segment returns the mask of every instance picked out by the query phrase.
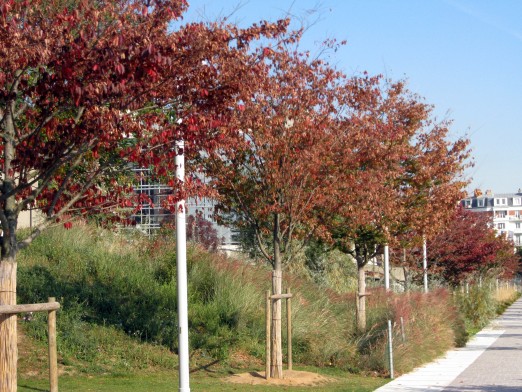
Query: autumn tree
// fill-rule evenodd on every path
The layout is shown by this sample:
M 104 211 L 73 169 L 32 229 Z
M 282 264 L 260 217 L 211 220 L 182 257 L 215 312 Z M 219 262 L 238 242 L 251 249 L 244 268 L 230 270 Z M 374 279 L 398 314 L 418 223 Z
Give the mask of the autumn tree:
M 187 240 L 192 241 L 201 245 L 206 249 L 212 251 L 216 251 L 220 243 L 220 238 L 218 237 L 218 233 L 212 222 L 204 218 L 203 213 L 197 212 L 194 214 L 187 217 Z
M 0 269 L 0 304 L 16 304 L 16 254 L 19 249 L 28 245 L 42 230 L 69 215 L 86 214 L 94 210 L 112 210 L 137 204 L 140 200 L 132 200 L 127 176 L 120 178 L 120 171 L 132 164 L 148 167 L 155 165 L 155 174 L 165 179 L 175 190 L 167 202 L 170 206 L 198 182 L 189 180 L 183 190 L 174 178 L 175 141 L 186 140 L 185 155 L 204 147 L 210 151 L 220 137 L 212 131 L 216 122 L 226 123 L 228 108 L 236 106 L 240 78 L 247 78 L 252 71 L 245 63 L 250 54 L 249 43 L 260 36 L 271 37 L 285 30 L 287 22 L 265 23 L 245 29 L 219 24 L 190 24 L 169 32 L 169 24 L 181 15 L 187 4 L 182 0 L 110 1 L 62 0 L 7 0 L 0 4 L 0 128 L 1 137 L 0 221 L 2 231 Z M 0 392 L 16 391 L 17 342 L 16 337 L 16 315 L 0 315 Z M 33 204 L 42 211 L 46 217 L 28 238 L 18 241 L 16 233 L 19 213 Z
M 430 271 L 441 280 L 453 286 L 457 286 L 470 277 L 480 276 L 485 277 L 489 276 L 510 275 L 517 271 L 518 257 L 514 251 L 514 244 L 502 235 L 497 235 L 492 225 L 492 216 L 488 213 L 474 213 L 460 207 L 454 211 L 454 217 L 445 228 L 428 242 L 430 253 L 428 259 L 430 263 Z
M 365 273 L 364 268 L 372 258 L 376 256 L 379 246 L 387 242 L 387 231 L 395 222 L 395 216 L 402 213 L 394 195 L 397 183 L 402 174 L 401 160 L 407 153 L 407 143 L 415 131 L 418 116 L 417 108 L 403 93 L 403 85 L 383 86 L 379 77 L 352 77 L 345 87 L 345 117 L 338 128 L 336 148 L 338 167 L 340 173 L 335 192 L 331 194 L 332 198 L 321 212 L 324 216 L 333 243 L 341 251 L 352 256 L 356 262 L 358 274 L 357 311 L 357 327 L 364 331 L 366 322 L 365 306 L 366 302 Z
M 421 252 L 410 252 L 423 246 L 424 241 L 435 236 L 449 224 L 454 218 L 455 206 L 465 195 L 465 188 L 469 181 L 464 175 L 464 171 L 472 165 L 470 159 L 469 140 L 463 137 L 452 141 L 449 138 L 450 121 L 443 121 L 438 123 L 428 119 L 424 125 L 423 129 L 416 138 L 411 155 L 403 163 L 405 170 L 402 189 L 399 196 L 404 207 L 405 215 L 401 220 L 402 224 L 394 235 L 402 252 L 395 252 L 396 257 L 393 264 L 402 266 L 405 273 L 405 289 L 409 288 L 407 282 L 411 273 L 425 273 L 420 267 L 423 256 Z
M 260 252 L 273 268 L 272 294 L 281 294 L 283 266 L 292 256 L 296 239 L 308 239 L 319 226 L 313 211 L 315 207 L 322 202 L 334 182 L 328 170 L 334 164 L 330 151 L 332 147 L 332 127 L 336 114 L 336 97 L 334 93 L 341 75 L 318 60 L 309 60 L 307 54 L 291 50 L 295 37 L 290 37 L 279 45 L 260 48 L 255 59 L 255 63 L 262 66 L 255 79 L 243 82 L 250 86 L 241 103 L 235 109 L 236 134 L 229 133 L 227 141 L 221 149 L 203 153 L 202 160 L 212 185 L 218 192 L 218 217 L 240 228 L 245 228 L 253 232 Z M 272 360 L 271 377 L 282 378 L 281 320 L 281 300 L 274 300 L 272 312 Z
M 340 126 L 336 145 L 338 149 L 336 161 L 340 172 L 336 189 L 323 213 L 328 226 L 332 242 L 342 251 L 353 256 L 358 267 L 357 324 L 359 330 L 366 330 L 366 309 L 365 267 L 371 259 L 377 255 L 382 245 L 396 242 L 396 234 L 404 232 L 411 223 L 411 212 L 404 197 L 413 190 L 411 184 L 415 182 L 423 183 L 423 178 L 435 170 L 443 172 L 453 165 L 454 169 L 450 170 L 447 177 L 440 177 L 441 189 L 449 182 L 454 181 L 454 176 L 460 174 L 463 167 L 461 153 L 466 144 L 460 141 L 454 144 L 446 141 L 444 132 L 439 132 L 438 128 L 430 126 L 430 107 L 406 89 L 403 82 L 389 83 L 378 77 L 353 77 L 346 86 L 345 111 L 346 116 Z M 441 144 L 440 150 L 448 154 L 448 158 L 444 160 L 428 160 L 432 145 Z M 425 165 L 434 165 L 433 169 Z

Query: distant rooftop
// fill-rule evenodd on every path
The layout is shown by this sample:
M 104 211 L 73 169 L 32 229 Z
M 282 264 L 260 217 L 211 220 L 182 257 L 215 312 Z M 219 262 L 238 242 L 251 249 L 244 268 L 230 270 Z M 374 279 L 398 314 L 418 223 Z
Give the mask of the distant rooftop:
M 491 190 L 487 190 L 483 192 L 483 191 L 479 189 L 475 189 L 472 194 L 468 195 L 467 199 L 468 198 L 477 198 L 492 197 L 507 198 L 511 197 L 520 196 L 522 195 L 522 190 L 520 187 L 517 192 L 511 193 L 495 193 Z

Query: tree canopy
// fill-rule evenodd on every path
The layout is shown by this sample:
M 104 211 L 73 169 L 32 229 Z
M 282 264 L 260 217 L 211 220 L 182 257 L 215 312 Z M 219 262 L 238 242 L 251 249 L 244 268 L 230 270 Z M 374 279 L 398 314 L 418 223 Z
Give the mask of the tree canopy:
M 434 275 L 443 281 L 455 286 L 469 279 L 476 279 L 480 276 L 485 277 L 495 274 L 495 276 L 511 276 L 518 271 L 519 256 L 514 252 L 514 244 L 503 235 L 497 235 L 492 225 L 492 216 L 488 213 L 475 213 L 459 207 L 454 213 L 454 217 L 448 224 L 445 229 L 428 241 L 430 270 Z
M 232 108 L 238 107 L 243 80 L 247 80 L 257 71 L 251 55 L 250 43 L 262 39 L 269 40 L 285 32 L 289 21 L 263 22 L 244 29 L 225 23 L 195 23 L 183 25 L 174 31 L 169 30 L 172 21 L 179 18 L 188 5 L 184 0 L 124 0 L 108 1 L 66 0 L 5 0 L 0 6 L 0 132 L 2 140 L 0 147 L 0 221 L 2 232 L 0 240 L 0 304 L 16 304 L 16 254 L 18 249 L 29 244 L 45 228 L 68 216 L 108 211 L 117 213 L 118 208 L 139 208 L 141 199 L 132 193 L 132 178 L 124 173 L 132 165 L 154 168 L 155 175 L 170 185 L 173 191 L 165 203 L 173 209 L 176 200 L 188 193 L 202 193 L 197 181 L 189 178 L 183 187 L 175 178 L 175 143 L 180 140 L 185 140 L 184 154 L 189 156 L 204 148 L 210 151 L 222 137 Z M 0 375 L 2 392 L 16 390 L 16 316 L 0 316 Z M 19 242 L 16 233 L 19 213 L 30 206 L 35 206 L 45 214 L 45 219 L 28 237 Z

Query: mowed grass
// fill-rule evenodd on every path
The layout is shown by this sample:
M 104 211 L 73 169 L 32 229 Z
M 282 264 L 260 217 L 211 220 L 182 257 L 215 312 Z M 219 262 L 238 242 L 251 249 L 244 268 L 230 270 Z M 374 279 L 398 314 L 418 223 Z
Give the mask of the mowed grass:
M 279 390 L 297 392 L 338 392 L 352 391 L 360 392 L 373 391 L 390 380 L 379 377 L 372 377 L 352 374 L 333 369 L 307 367 L 297 369 L 318 373 L 336 380 L 326 384 L 302 387 L 294 386 L 234 384 L 225 380 L 231 373 L 222 370 L 214 373 L 202 372 L 191 374 L 190 383 L 191 392 L 243 391 L 264 392 Z M 178 381 L 177 372 L 161 372 L 152 374 L 138 374 L 126 376 L 62 376 L 59 380 L 59 389 L 63 391 L 94 392 L 145 392 L 153 391 L 158 392 L 178 390 Z M 49 391 L 48 381 L 44 379 L 23 378 L 18 381 L 18 392 Z

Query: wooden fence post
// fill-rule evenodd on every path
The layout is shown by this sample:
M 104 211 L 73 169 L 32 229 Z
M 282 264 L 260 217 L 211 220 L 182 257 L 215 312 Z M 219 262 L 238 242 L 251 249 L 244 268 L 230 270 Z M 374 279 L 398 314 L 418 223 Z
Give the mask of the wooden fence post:
M 58 392 L 58 379 L 57 356 L 56 327 L 56 310 L 48 310 L 48 329 L 49 351 L 49 370 L 50 392 Z M 55 302 L 55 297 L 49 297 L 48 300 L 49 303 Z
M 287 336 L 288 364 L 288 370 L 292 370 L 293 366 L 292 353 L 292 322 L 291 299 L 291 292 L 289 287 L 286 291 L 289 296 L 287 299 Z
M 270 290 L 267 290 L 266 295 L 266 358 L 265 377 L 267 380 L 270 378 L 271 360 L 271 305 Z

